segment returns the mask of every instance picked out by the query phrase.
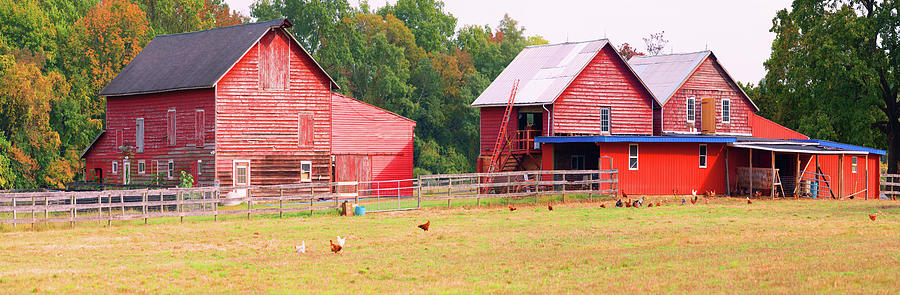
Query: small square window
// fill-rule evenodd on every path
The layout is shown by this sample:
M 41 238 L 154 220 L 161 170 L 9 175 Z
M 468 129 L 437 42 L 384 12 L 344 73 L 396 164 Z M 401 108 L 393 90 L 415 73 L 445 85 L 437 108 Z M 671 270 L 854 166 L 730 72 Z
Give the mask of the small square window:
M 858 169 L 858 157 L 854 156 L 853 158 L 852 156 L 852 165 L 851 167 L 852 173 L 857 173 Z
M 300 174 L 301 178 L 301 182 L 311 182 L 311 174 L 312 166 L 311 161 L 301 161 Z

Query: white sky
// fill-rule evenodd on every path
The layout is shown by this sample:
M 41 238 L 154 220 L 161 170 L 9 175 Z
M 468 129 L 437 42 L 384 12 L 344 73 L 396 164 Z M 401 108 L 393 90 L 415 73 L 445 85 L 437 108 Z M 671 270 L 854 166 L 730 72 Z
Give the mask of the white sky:
M 637 1 L 629 0 L 607 1 L 572 0 L 444 0 L 446 10 L 458 18 L 458 25 L 474 24 L 495 27 L 506 12 L 525 27 L 528 35 L 541 35 L 552 43 L 609 38 L 617 47 L 626 42 L 643 51 L 645 47 L 642 38 L 651 33 L 664 31 L 669 43 L 664 52 L 690 52 L 711 49 L 734 78 L 742 82 L 757 82 L 765 76 L 763 62 L 769 57 L 774 34 L 769 32 L 776 11 L 790 6 L 791 0 L 651 0 Z M 233 8 L 249 16 L 249 6 L 254 0 L 224 0 Z M 372 9 L 384 6 L 386 2 L 393 3 L 397 0 L 369 0 Z M 354 6 L 359 0 L 349 0 Z

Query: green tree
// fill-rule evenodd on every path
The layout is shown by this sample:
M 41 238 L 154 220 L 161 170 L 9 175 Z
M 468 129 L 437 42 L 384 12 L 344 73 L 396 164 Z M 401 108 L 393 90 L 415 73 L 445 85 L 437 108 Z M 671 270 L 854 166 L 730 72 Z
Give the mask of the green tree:
M 290 30 L 304 48 L 313 53 L 317 52 L 319 48 L 326 31 L 339 23 L 345 18 L 351 17 L 355 12 L 346 0 L 257 0 L 251 6 L 251 15 L 261 20 L 266 20 L 285 17 L 295 25 Z
M 790 10 L 780 10 L 773 21 L 772 32 L 776 33 L 771 56 L 764 65 L 768 71 L 758 90 L 764 114 L 811 137 L 882 148 L 888 146 L 889 173 L 896 173 L 900 144 L 900 112 L 897 93 L 898 77 L 898 38 L 896 29 L 900 23 L 898 1 L 827 1 L 795 0 Z
M 443 9 L 444 5 L 443 1 L 429 0 L 399 0 L 393 5 L 389 4 L 378 10 L 378 14 L 383 16 L 392 15 L 402 21 L 415 37 L 416 43 L 427 52 L 446 51 L 450 44 L 455 31 L 457 20 L 454 16 Z

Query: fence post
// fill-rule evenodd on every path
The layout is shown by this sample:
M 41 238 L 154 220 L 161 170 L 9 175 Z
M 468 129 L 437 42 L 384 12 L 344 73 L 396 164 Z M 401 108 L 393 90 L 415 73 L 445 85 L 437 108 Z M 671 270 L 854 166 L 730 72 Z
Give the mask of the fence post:
M 147 213 L 147 207 L 148 192 L 147 194 L 146 192 L 142 194 L 142 215 L 144 215 L 145 226 L 148 222 Z M 162 196 L 162 193 L 160 193 L 160 196 Z
M 77 218 L 77 197 L 73 194 L 71 198 L 72 200 L 72 214 L 71 225 L 74 229 L 75 223 L 75 218 Z
M 16 228 L 17 228 L 16 217 L 17 219 L 17 212 L 15 208 L 16 206 L 16 197 L 12 197 L 13 216 L 13 227 Z
M 121 212 L 124 219 L 125 213 L 125 209 L 124 194 L 120 194 L 120 196 Z
M 180 192 L 176 194 L 176 198 L 178 199 L 178 205 L 179 211 L 180 223 L 183 223 L 184 214 L 184 207 L 183 209 L 184 202 L 183 204 L 184 198 L 184 193 L 182 192 Z
M 107 196 L 108 200 L 107 205 L 108 205 L 107 210 L 107 226 L 111 226 L 112 212 L 112 201 L 113 199 L 112 194 L 108 194 Z
M 421 189 L 422 183 L 421 174 L 417 179 L 417 209 L 420 209 L 421 207 Z
M 251 189 L 247 189 L 247 205 L 248 209 L 247 218 L 249 220 L 251 220 L 252 204 L 252 194 Z
M 213 191 L 213 193 L 214 195 L 210 197 L 215 199 L 215 202 L 213 202 L 214 208 L 214 221 L 218 221 L 218 207 L 219 209 L 218 198 L 220 191 L 217 189 Z
M 593 187 L 594 185 L 593 180 L 594 182 L 593 173 L 590 173 L 589 176 L 589 180 L 588 184 L 589 188 L 589 201 L 591 202 L 593 201 L 592 197 L 594 188 Z
M 314 196 L 313 198 L 314 192 L 314 188 L 311 187 L 310 190 L 310 194 L 309 198 L 310 204 L 310 217 L 312 217 L 314 216 L 314 212 L 313 208 L 314 204 Z
M 450 208 L 451 207 L 452 195 L 453 180 L 451 176 L 449 179 L 448 177 L 448 208 Z
M 283 202 L 284 196 L 283 189 L 280 189 L 279 192 L 279 218 L 283 218 Z
M 397 209 L 399 210 L 401 206 L 401 201 L 400 197 L 401 193 L 401 180 L 397 180 Z
M 98 223 L 101 223 L 102 225 L 102 219 L 99 219 L 103 217 L 102 212 L 102 195 L 100 194 L 97 195 L 98 205 Z
M 34 196 L 32 196 L 31 199 L 31 218 L 32 228 L 34 231 L 36 224 L 35 207 L 36 205 Z
M 567 176 L 564 172 L 562 175 L 562 203 L 565 203 L 566 201 L 566 185 L 567 181 L 566 176 Z
M 45 211 L 44 209 L 45 226 L 49 226 L 49 220 L 48 222 L 49 216 L 49 207 L 48 196 L 44 196 L 44 203 Z

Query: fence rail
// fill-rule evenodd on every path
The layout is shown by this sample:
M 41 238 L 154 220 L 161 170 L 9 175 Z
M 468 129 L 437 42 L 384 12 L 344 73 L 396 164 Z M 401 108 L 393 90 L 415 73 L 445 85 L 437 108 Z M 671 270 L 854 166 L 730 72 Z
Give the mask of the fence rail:
M 881 194 L 883 194 L 887 197 L 896 200 L 897 196 L 900 195 L 900 174 L 882 174 L 880 184 L 881 188 L 880 189 Z
M 70 222 L 74 226 L 76 222 L 99 221 L 143 220 L 146 224 L 150 218 L 177 217 L 212 216 L 216 221 L 220 215 L 246 215 L 249 220 L 255 214 L 277 214 L 281 217 L 288 212 L 311 212 L 336 209 L 345 201 L 364 206 L 371 212 L 420 209 L 425 201 L 463 199 L 476 199 L 479 205 L 481 199 L 504 198 L 508 199 L 553 194 L 587 194 L 592 198 L 594 194 L 614 195 L 618 193 L 618 175 L 616 170 L 564 170 L 560 171 L 542 171 L 425 175 L 417 178 L 386 181 L 362 181 L 220 187 L 135 189 L 119 190 L 67 192 L 32 192 L 0 193 L 0 225 L 6 225 Z

